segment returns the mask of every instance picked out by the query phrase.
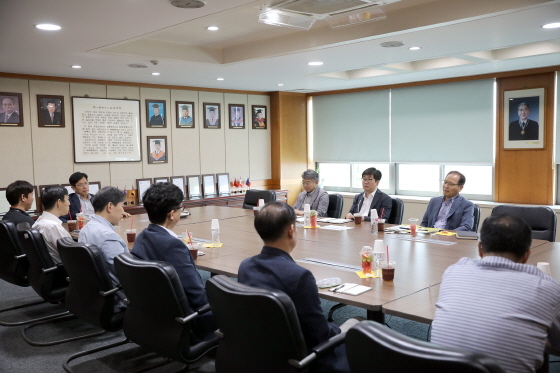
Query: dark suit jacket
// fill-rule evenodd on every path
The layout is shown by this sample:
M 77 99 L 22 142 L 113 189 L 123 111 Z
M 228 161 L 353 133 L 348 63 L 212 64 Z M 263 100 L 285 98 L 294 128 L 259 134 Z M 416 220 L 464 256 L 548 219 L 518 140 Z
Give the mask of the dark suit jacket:
M 509 141 L 516 140 L 539 140 L 539 127 L 538 122 L 528 119 L 528 123 L 524 130 L 525 134 L 523 135 L 521 134 L 522 130 L 519 123 L 519 119 L 510 123 L 509 128 Z
M 51 122 L 51 117 L 49 112 L 47 111 L 49 110 L 42 110 L 42 123 L 45 124 L 61 124 L 61 113 L 59 112 L 54 112 L 53 115 L 53 119 Z
M 76 219 L 77 214 L 81 212 L 81 205 L 79 197 L 76 193 L 71 193 L 69 196 L 70 203 L 70 207 L 69 211 L 71 215 L 74 220 Z M 69 220 L 71 220 L 69 214 L 65 214 L 67 215 L 60 216 L 59 219 L 61 219 L 63 223 L 65 223 Z M 93 202 L 94 195 L 93 194 L 89 194 L 90 198 L 90 201 Z
M 136 239 L 133 246 L 132 253 L 142 259 L 147 260 L 165 261 L 172 265 L 176 270 L 191 309 L 197 310 L 208 303 L 203 283 L 201 277 L 196 268 L 195 263 L 186 245 L 179 239 L 170 235 L 163 227 L 155 224 L 151 224 L 139 234 Z M 196 338 L 193 342 L 213 337 L 213 332 L 217 329 L 212 313 L 208 312 L 196 318 L 192 324 L 192 329 Z
M 448 214 L 445 228 L 446 230 L 467 231 L 473 231 L 474 218 L 473 214 L 474 210 L 474 204 L 458 194 L 452 205 Z M 443 202 L 443 196 L 431 198 L 426 211 L 421 222 L 421 226 L 426 227 L 433 227 L 436 221 L 440 209 Z
M 328 322 L 321 307 L 315 278 L 310 271 L 296 264 L 293 259 L 288 253 L 276 248 L 264 246 L 260 254 L 245 260 L 241 263 L 238 273 L 238 279 L 240 283 L 256 287 L 282 291 L 290 297 L 296 309 L 301 328 L 308 350 L 340 333 L 340 329 L 335 325 Z M 311 366 L 311 372 L 349 372 L 345 346 L 343 345 L 338 347 L 329 354 L 315 361 Z
M 391 213 L 392 205 L 392 198 L 378 189 L 377 189 L 369 210 L 368 211 L 368 215 L 363 219 L 366 221 L 371 221 L 370 214 L 372 209 L 376 209 L 379 219 L 388 219 Z M 361 209 L 364 201 L 365 191 L 355 196 L 354 200 L 349 213 L 353 214 L 358 213 Z M 383 210 L 383 216 L 381 216 L 382 208 Z
M 17 112 L 13 112 L 10 116 L 7 122 L 4 122 L 5 118 L 5 113 L 1 113 L 0 116 L 0 122 L 5 123 L 20 123 L 20 117 L 18 113 Z
M 26 222 L 30 224 L 31 227 L 35 222 L 31 216 L 30 216 L 24 211 L 20 209 L 16 208 L 10 207 L 9 211 L 5 214 L 2 220 L 8 220 L 13 222 L 16 227 L 20 223 Z

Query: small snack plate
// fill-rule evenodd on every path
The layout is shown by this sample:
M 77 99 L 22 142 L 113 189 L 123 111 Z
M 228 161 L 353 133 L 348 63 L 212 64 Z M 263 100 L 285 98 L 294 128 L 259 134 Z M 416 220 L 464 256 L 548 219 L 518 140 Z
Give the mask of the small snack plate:
M 317 281 L 316 284 L 318 288 L 328 288 L 340 285 L 341 283 L 341 279 L 337 277 L 333 278 L 328 278 Z

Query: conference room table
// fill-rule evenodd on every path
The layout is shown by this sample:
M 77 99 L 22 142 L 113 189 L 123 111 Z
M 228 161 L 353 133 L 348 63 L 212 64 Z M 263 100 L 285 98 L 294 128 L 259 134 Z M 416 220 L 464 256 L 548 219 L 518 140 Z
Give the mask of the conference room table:
M 317 280 L 326 278 L 339 277 L 343 283 L 354 283 L 367 286 L 373 289 L 357 296 L 348 295 L 331 292 L 326 289 L 319 289 L 319 296 L 325 299 L 366 309 L 368 318 L 379 321 L 383 320 L 383 312 L 422 321 L 424 315 L 419 315 L 396 302 L 412 296 L 416 297 L 429 289 L 436 289 L 446 268 L 462 257 L 478 258 L 477 240 L 458 240 L 454 236 L 426 235 L 392 234 L 381 232 L 377 235 L 371 235 L 369 222 L 358 224 L 351 222 L 332 226 L 351 228 L 344 230 L 332 230 L 325 228 L 330 223 L 318 223 L 324 228 L 306 229 L 300 224 L 296 224 L 297 244 L 291 255 L 298 264 L 310 270 Z M 240 263 L 245 259 L 260 253 L 263 243 L 253 227 L 254 218 L 253 211 L 230 207 L 212 206 L 189 208 L 190 216 L 180 220 L 173 231 L 181 236 L 187 229 L 195 239 L 211 240 L 211 219 L 219 219 L 222 247 L 210 248 L 203 248 L 204 255 L 197 258 L 196 263 L 198 268 L 212 273 L 236 277 Z M 388 247 L 389 259 L 396 262 L 395 277 L 393 281 L 384 281 L 380 278 L 360 278 L 355 272 L 361 270 L 360 249 L 364 246 L 373 246 L 376 239 L 383 240 L 384 247 Z M 149 224 L 146 213 L 124 219 L 116 230 L 126 241 L 125 229 L 131 226 L 139 231 Z M 535 253 L 541 254 L 540 247 L 548 241 L 533 240 L 532 246 Z M 399 309 L 385 308 L 388 304 L 397 305 Z M 419 302 L 432 300 L 421 298 Z M 548 254 L 543 254 L 543 258 L 548 258 Z

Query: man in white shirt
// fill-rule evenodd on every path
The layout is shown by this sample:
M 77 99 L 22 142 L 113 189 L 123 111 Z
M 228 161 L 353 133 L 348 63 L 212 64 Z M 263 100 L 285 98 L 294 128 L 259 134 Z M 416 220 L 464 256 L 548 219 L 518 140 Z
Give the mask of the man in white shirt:
M 353 203 L 349 212 L 346 216 L 346 219 L 353 219 L 355 213 L 361 213 L 365 221 L 370 221 L 370 213 L 371 209 L 377 209 L 378 219 L 388 219 L 391 213 L 392 205 L 392 198 L 378 189 L 378 186 L 382 176 L 381 171 L 371 167 L 363 171 L 362 176 L 362 185 L 364 192 L 361 193 L 355 196 Z
M 34 224 L 33 228 L 37 229 L 42 235 L 51 256 L 55 264 L 61 263 L 57 248 L 57 239 L 65 237 L 72 237 L 62 225 L 62 221 L 57 217 L 67 214 L 69 209 L 70 203 L 68 193 L 65 187 L 56 185 L 46 187 L 41 194 L 41 199 L 44 211 Z

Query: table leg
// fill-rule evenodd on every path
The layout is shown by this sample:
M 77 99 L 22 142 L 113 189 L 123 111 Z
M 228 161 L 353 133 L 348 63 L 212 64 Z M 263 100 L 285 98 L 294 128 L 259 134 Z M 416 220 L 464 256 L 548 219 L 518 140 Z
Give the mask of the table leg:
M 370 310 L 366 310 L 367 314 L 367 318 L 368 320 L 372 320 L 379 323 L 384 324 L 385 322 L 384 318 L 384 314 L 381 310 L 375 311 Z

